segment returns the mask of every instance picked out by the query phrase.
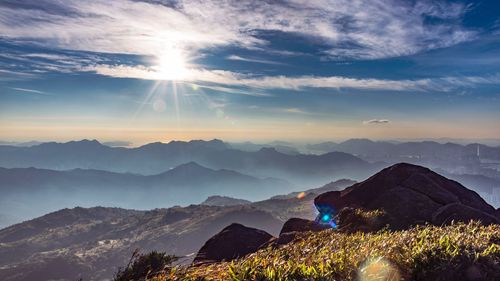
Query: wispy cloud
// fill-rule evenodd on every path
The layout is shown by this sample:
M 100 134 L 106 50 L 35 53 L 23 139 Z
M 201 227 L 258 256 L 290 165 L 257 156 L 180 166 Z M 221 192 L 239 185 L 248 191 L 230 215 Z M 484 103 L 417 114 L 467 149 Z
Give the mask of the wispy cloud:
M 373 119 L 369 120 L 363 121 L 363 124 L 385 124 L 390 123 L 390 121 L 386 119 Z
M 43 1 L 28 0 L 19 5 L 0 3 L 0 28 L 3 37 L 21 44 L 25 40 L 49 47 L 80 51 L 93 51 L 94 56 L 76 56 L 64 54 L 40 53 L 9 55 L 32 64 L 31 72 L 71 72 L 88 71 L 111 77 L 156 80 L 165 79 L 154 66 L 134 65 L 108 57 L 104 54 L 134 54 L 144 56 L 161 56 L 165 49 L 176 48 L 190 56 L 197 56 L 203 49 L 232 45 L 253 50 L 267 51 L 269 43 L 261 32 L 277 31 L 320 40 L 328 49 L 323 53 L 331 58 L 370 59 L 393 57 L 414 54 L 422 51 L 449 46 L 473 39 L 477 33 L 461 25 L 461 20 L 470 7 L 462 4 L 436 1 L 417 1 L 413 3 L 402 1 L 372 0 L 356 1 L 345 0 L 333 1 L 226 1 L 222 2 L 190 0 L 176 1 L 175 4 L 158 1 L 99 0 L 87 1 L 68 0 L 64 1 L 47 0 Z M 237 92 L 242 94 L 265 95 L 263 91 L 268 89 L 345 88 L 372 90 L 419 91 L 431 90 L 450 91 L 459 87 L 473 87 L 478 84 L 499 83 L 500 77 L 453 77 L 397 80 L 304 75 L 298 76 L 260 76 L 221 70 L 207 70 L 193 66 L 186 81 L 226 92 Z M 279 64 L 275 61 L 232 55 L 226 59 L 258 63 Z M 287 54 L 294 54 L 295 50 L 279 50 Z M 235 87 L 245 87 L 253 90 L 233 89 Z M 437 19 L 430 23 L 429 18 Z
M 491 75 L 483 77 L 475 76 L 447 77 L 427 79 L 405 79 L 401 80 L 379 79 L 366 79 L 337 76 L 258 76 L 221 70 L 189 69 L 190 75 L 183 80 L 185 82 L 199 84 L 199 86 L 218 90 L 220 86 L 200 84 L 202 82 L 219 84 L 228 87 L 246 87 L 262 91 L 269 89 L 277 89 L 300 90 L 308 88 L 322 88 L 374 90 L 407 91 L 437 91 L 448 92 L 461 87 L 474 87 L 478 85 L 491 84 L 500 84 L 500 74 Z M 90 71 L 102 75 L 119 78 L 130 78 L 150 80 L 163 80 L 161 74 L 154 69 L 146 66 L 110 65 L 95 65 L 84 67 L 80 70 L 85 71 Z M 224 91 L 236 91 L 235 89 L 231 89 L 225 88 Z
M 263 31 L 276 31 L 317 38 L 331 48 L 325 53 L 336 58 L 371 59 L 413 54 L 425 50 L 449 46 L 472 39 L 477 34 L 461 25 L 461 21 L 468 8 L 465 4 L 436 1 L 402 1 L 372 0 L 356 1 L 346 0 L 330 1 L 326 0 L 310 1 L 223 1 L 182 0 L 174 2 L 148 1 L 106 0 L 85 1 L 73 0 L 60 1 L 52 0 L 43 1 L 27 0 L 22 5 L 0 4 L 0 29 L 3 37 L 14 39 L 30 39 L 51 47 L 100 52 L 157 55 L 166 47 L 174 47 L 192 51 L 217 46 L 235 45 L 245 48 L 264 47 L 267 41 L 258 35 Z M 427 18 L 438 19 L 431 22 Z
M 307 113 L 303 110 L 298 108 L 286 108 L 282 110 L 289 113 L 301 114 L 305 114 Z
M 40 95 L 51 95 L 51 94 L 41 91 L 33 89 L 21 88 L 16 87 L 12 87 L 11 89 L 22 92 L 35 94 Z
M 108 142 L 103 142 L 102 144 L 107 146 L 116 147 L 128 147 L 132 146 L 133 143 L 129 141 L 106 141 Z
M 237 73 L 229 71 L 198 69 L 191 69 L 189 77 L 184 79 L 184 82 L 204 82 L 220 84 L 235 87 L 246 87 L 264 90 L 265 89 L 284 89 L 299 90 L 305 88 L 350 88 L 380 90 L 418 90 L 430 85 L 431 81 L 426 79 L 418 80 L 393 80 L 371 79 L 360 79 L 335 76 L 328 77 L 306 76 L 291 77 L 283 76 L 272 76 L 256 77 Z M 151 80 L 162 80 L 163 78 L 160 73 L 151 68 L 145 66 L 107 65 L 96 65 L 82 68 L 82 71 L 92 71 L 98 74 L 112 77 L 123 78 L 131 78 Z
M 13 81 L 23 79 L 32 79 L 36 77 L 37 76 L 31 73 L 27 73 L 18 71 L 14 71 L 6 69 L 0 69 L 0 81 Z
M 226 59 L 230 60 L 239 61 L 249 62 L 265 64 L 280 65 L 284 65 L 284 63 L 268 60 L 264 60 L 251 58 L 247 58 L 235 55 L 231 55 L 226 57 Z

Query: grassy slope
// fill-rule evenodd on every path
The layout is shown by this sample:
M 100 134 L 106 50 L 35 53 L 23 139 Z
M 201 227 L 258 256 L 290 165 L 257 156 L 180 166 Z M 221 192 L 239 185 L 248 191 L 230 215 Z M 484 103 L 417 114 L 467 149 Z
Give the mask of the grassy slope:
M 332 230 L 328 230 L 316 233 L 303 233 L 291 243 L 277 248 L 268 247 L 239 260 L 189 268 L 182 267 L 174 268 L 172 272 L 149 279 L 158 281 L 169 280 L 358 280 L 416 280 L 465 280 L 464 276 L 485 278 L 479 280 L 500 280 L 500 225 L 485 226 L 472 222 L 468 224 L 457 224 L 445 227 L 423 226 L 404 231 L 393 232 L 383 231 L 376 233 L 360 233 L 347 234 Z

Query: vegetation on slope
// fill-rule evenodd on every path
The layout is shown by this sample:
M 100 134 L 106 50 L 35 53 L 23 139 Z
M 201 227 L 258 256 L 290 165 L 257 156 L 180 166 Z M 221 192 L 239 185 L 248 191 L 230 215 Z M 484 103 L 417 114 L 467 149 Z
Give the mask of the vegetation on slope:
M 270 246 L 238 260 L 194 267 L 175 267 L 167 272 L 162 272 L 148 279 L 152 281 L 181 280 L 468 280 L 500 280 L 500 225 L 483 226 L 475 221 L 467 224 L 462 223 L 444 227 L 430 226 L 420 226 L 407 230 L 394 232 L 385 230 L 374 233 L 345 233 L 331 229 L 316 233 L 308 232 L 300 234 L 291 243 L 281 246 Z
M 126 281 L 133 280 L 148 279 L 150 274 L 156 276 L 158 272 L 162 272 L 163 274 L 168 273 L 170 269 L 170 265 L 178 259 L 177 257 L 154 251 L 147 254 L 139 254 L 137 249 L 133 254 L 128 264 L 125 268 L 119 268 L 113 280 L 116 281 Z

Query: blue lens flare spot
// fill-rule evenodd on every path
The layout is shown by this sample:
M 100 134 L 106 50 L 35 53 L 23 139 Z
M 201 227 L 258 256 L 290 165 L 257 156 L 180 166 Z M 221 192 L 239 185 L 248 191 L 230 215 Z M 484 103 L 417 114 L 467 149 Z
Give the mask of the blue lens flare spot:
M 331 221 L 330 220 L 330 215 L 328 214 L 326 214 L 322 216 L 322 220 L 325 222 Z
M 337 225 L 332 219 L 329 223 L 329 224 L 333 229 L 337 229 Z

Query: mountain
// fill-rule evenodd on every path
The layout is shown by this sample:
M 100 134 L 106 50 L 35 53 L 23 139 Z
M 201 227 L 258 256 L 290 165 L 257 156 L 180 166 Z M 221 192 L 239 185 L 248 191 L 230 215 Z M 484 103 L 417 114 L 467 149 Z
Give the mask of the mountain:
M 81 277 L 85 280 L 99 280 L 112 277 L 118 266 L 126 263 L 134 250 L 138 248 L 144 252 L 156 249 L 183 256 L 195 253 L 209 238 L 231 223 L 236 222 L 259 228 L 276 235 L 280 230 L 282 222 L 265 212 L 249 206 L 222 207 L 212 206 L 193 205 L 188 207 L 178 207 L 148 211 L 136 211 L 111 208 L 83 208 L 65 209 L 19 224 L 0 230 L 0 280 L 9 281 L 20 280 L 24 281 L 47 280 L 51 279 L 76 280 Z M 195 257 L 190 255 L 188 261 Z
M 217 196 L 209 196 L 206 200 L 201 203 L 201 205 L 216 206 L 229 206 L 242 205 L 246 205 L 251 203 L 251 201 L 224 196 L 219 196 L 215 195 Z
M 367 180 L 353 185 L 342 191 L 334 191 L 316 195 L 313 191 L 302 197 L 277 197 L 244 205 L 228 206 L 193 205 L 148 211 L 140 211 L 101 207 L 65 209 L 0 230 L 0 280 L 12 281 L 23 280 L 27 281 L 52 279 L 73 280 L 80 278 L 96 280 L 111 277 L 119 265 L 125 265 L 132 252 L 138 247 L 144 252 L 155 250 L 183 256 L 183 264 L 189 263 L 196 253 L 208 239 L 232 223 L 239 223 L 247 227 L 260 229 L 277 237 L 284 222 L 294 217 L 308 219 L 315 217 L 314 203 L 322 210 L 321 205 L 329 204 L 339 210 L 343 207 L 359 207 L 369 210 L 382 208 L 390 216 L 389 225 L 405 227 L 414 223 L 431 221 L 436 218 L 446 223 L 446 218 L 460 219 L 465 215 L 487 214 L 484 217 L 492 217 L 497 212 L 474 192 L 423 167 L 407 164 L 398 164 L 379 172 Z M 304 249 L 299 255 L 303 258 L 320 260 L 319 254 L 332 253 L 332 247 L 337 247 L 335 253 L 341 253 L 336 244 L 360 250 L 347 241 L 367 241 L 366 248 L 370 245 L 387 251 L 384 245 L 396 244 L 396 248 L 415 244 L 428 231 L 440 237 L 446 234 L 457 243 L 463 243 L 464 239 L 473 239 L 477 252 L 490 257 L 486 248 L 492 245 L 482 237 L 463 237 L 464 231 L 474 230 L 477 235 L 498 235 L 498 227 L 493 226 L 487 229 L 472 225 L 458 229 L 456 225 L 450 230 L 438 228 L 413 229 L 406 232 L 385 232 L 361 237 L 359 233 L 351 234 L 336 233 L 331 230 L 323 231 L 316 234 L 305 233 L 296 237 L 291 234 L 288 247 L 272 246 L 256 253 L 260 260 L 266 255 L 277 258 L 294 257 L 293 263 L 295 267 L 296 249 Z M 201 169 L 198 164 L 190 163 L 171 173 L 177 176 L 189 171 Z M 226 263 L 221 263 L 212 268 L 214 274 L 223 274 Z M 429 245 L 449 245 L 434 240 L 425 246 L 438 251 Z M 364 248 L 358 258 L 368 256 L 368 250 Z M 235 269 L 239 270 L 245 267 L 238 261 Z M 245 258 L 240 260 L 252 264 L 255 260 Z M 405 251 L 397 253 L 407 255 L 417 251 Z M 351 183 L 346 180 L 331 185 Z M 163 178 L 167 172 L 153 177 Z M 321 273 L 319 265 L 311 265 Z M 443 260 L 448 261 L 450 257 L 444 255 Z M 266 264 L 275 262 L 266 258 Z M 279 269 L 281 260 L 275 260 Z M 200 266 L 200 275 L 206 269 Z M 288 249 L 294 249 L 293 252 L 283 253 Z M 152 199 L 156 193 L 149 193 Z
M 302 198 L 269 199 L 243 205 L 223 206 L 192 205 L 185 207 L 174 207 L 166 209 L 157 209 L 150 211 L 140 211 L 112 208 L 81 208 L 65 209 L 0 230 L 0 273 L 0 280 L 13 281 L 21 280 L 26 281 L 44 279 L 48 276 L 55 279 L 73 280 L 82 277 L 86 280 L 110 277 L 116 271 L 118 266 L 125 264 L 134 250 L 139 247 L 142 252 L 158 250 L 182 256 L 195 253 L 212 236 L 232 223 L 238 223 L 263 230 L 275 236 L 279 234 L 284 222 L 293 217 L 297 217 L 310 219 L 316 216 L 313 201 L 317 194 L 311 193 Z M 234 203 L 237 199 L 214 196 L 207 201 L 223 199 Z M 189 262 L 195 255 L 189 255 L 184 261 Z M 181 168 L 185 169 L 195 165 L 191 164 Z M 62 263 L 65 268 L 64 272 L 59 267 Z
M 466 222 L 471 219 L 478 219 L 487 224 L 499 222 L 495 215 L 495 209 L 484 201 L 477 193 L 468 189 L 457 182 L 448 179 L 424 167 L 405 163 L 400 163 L 384 169 L 363 182 L 358 183 L 341 191 L 333 191 L 322 194 L 315 198 L 314 203 L 320 213 L 319 217 L 332 217 L 339 211 L 347 207 L 372 211 L 379 210 L 386 214 L 385 222 L 393 229 L 404 229 L 418 224 L 431 223 L 438 225 L 449 223 L 453 220 Z
M 28 147 L 0 146 L 0 155 L 4 155 L 0 160 L 0 166 L 9 168 L 32 167 L 59 170 L 65 170 L 78 168 L 104 170 L 116 172 L 128 172 L 146 174 L 158 174 L 169 168 L 192 161 L 190 155 L 199 155 L 211 151 L 227 149 L 226 144 L 219 140 L 205 141 L 195 140 L 187 142 L 172 141 L 167 144 L 158 142 L 144 145 L 136 148 L 110 147 L 102 144 L 95 140 L 82 140 L 63 143 L 50 142 Z
M 434 141 L 404 142 L 399 143 L 384 141 L 374 141 L 367 139 L 351 139 L 341 143 L 336 143 L 328 142 L 308 145 L 306 149 L 318 153 L 325 153 L 334 151 L 338 151 L 352 154 L 367 161 L 374 162 L 380 161 L 392 164 L 402 162 L 407 162 L 420 165 L 424 165 L 431 168 L 441 168 L 451 173 L 470 174 L 480 174 L 492 177 L 500 178 L 500 147 L 494 147 L 476 143 L 472 144 L 464 145 L 452 143 L 439 143 Z
M 383 170 L 364 181 L 353 185 L 341 191 L 331 191 L 315 197 L 314 203 L 320 213 L 317 222 L 299 219 L 289 219 L 283 227 L 279 237 L 275 238 L 258 229 L 232 224 L 208 240 L 198 253 L 197 259 L 199 263 L 165 272 L 165 280 L 324 280 L 499 280 L 500 274 L 498 267 L 499 257 L 498 238 L 500 234 L 500 225 L 495 210 L 471 190 L 424 167 L 403 163 L 399 163 Z M 300 198 L 289 198 L 281 201 L 291 200 Z
M 346 179 L 339 179 L 341 180 L 334 181 L 327 184 L 323 186 L 318 188 L 308 189 L 303 191 L 295 192 L 290 193 L 285 195 L 280 195 L 274 196 L 270 199 L 287 199 L 304 196 L 311 194 L 315 194 L 317 195 L 330 191 L 338 190 L 342 190 L 356 183 L 357 182 L 352 180 Z
M 263 148 L 272 148 L 276 149 L 280 153 L 292 155 L 296 155 L 300 154 L 299 150 L 296 148 L 292 146 L 294 145 L 284 142 L 277 141 L 275 142 L 264 144 L 256 144 L 251 142 L 233 143 L 229 143 L 230 146 L 235 149 L 244 151 L 253 152 L 257 151 Z
M 177 205 L 185 205 L 202 202 L 209 196 L 216 194 L 254 200 L 262 200 L 271 196 L 293 190 L 294 186 L 286 181 L 272 178 L 261 179 L 228 170 L 215 170 L 204 167 L 194 162 L 190 162 L 156 175 L 145 176 L 134 174 L 126 174 L 95 170 L 78 169 L 67 171 L 60 171 L 32 168 L 16 168 L 10 169 L 0 168 L 0 212 L 3 216 L 3 226 L 7 225 L 66 207 L 103 205 L 136 209 L 147 209 Z
M 244 151 L 233 149 L 221 140 L 203 141 L 198 140 L 186 142 L 174 141 L 167 143 L 152 143 L 136 148 L 110 147 L 101 144 L 94 140 L 83 140 L 64 143 L 45 143 L 29 147 L 5 146 L 0 146 L 0 167 L 11 168 L 26 168 L 31 167 L 56 170 L 85 169 L 104 170 L 119 173 L 131 173 L 149 175 L 158 174 L 168 169 L 190 162 L 195 162 L 212 169 L 228 169 L 250 175 L 264 178 L 268 177 L 285 178 L 296 185 L 316 186 L 337 178 L 346 178 L 363 179 L 383 166 L 374 165 L 346 153 L 336 152 L 320 155 L 290 154 L 282 153 L 273 148 L 262 148 L 257 151 Z

